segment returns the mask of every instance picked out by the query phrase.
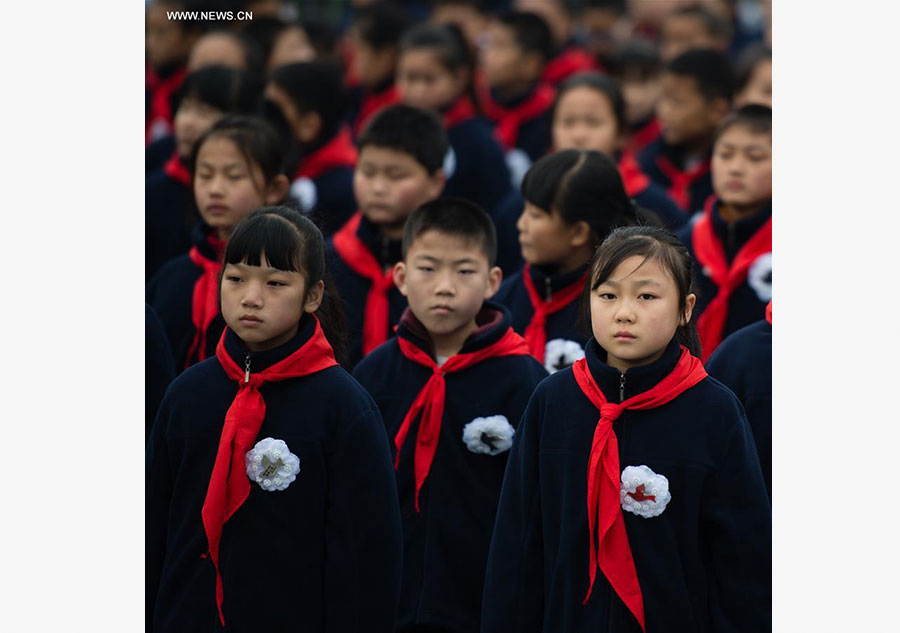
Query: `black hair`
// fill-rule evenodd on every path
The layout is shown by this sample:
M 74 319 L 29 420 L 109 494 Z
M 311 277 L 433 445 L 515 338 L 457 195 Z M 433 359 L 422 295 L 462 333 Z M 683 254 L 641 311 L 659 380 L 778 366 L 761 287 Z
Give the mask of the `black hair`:
M 506 10 L 497 14 L 496 18 L 498 22 L 511 29 L 516 43 L 520 49 L 527 53 L 539 53 L 545 62 L 550 59 L 553 49 L 553 40 L 551 31 L 544 19 L 534 13 L 511 10 Z
M 415 210 L 408 218 L 405 224 L 402 245 L 402 252 L 404 259 L 416 239 L 427 231 L 432 230 L 478 242 L 487 259 L 489 266 L 493 266 L 496 260 L 497 250 L 496 229 L 490 216 L 478 205 L 468 200 L 457 197 L 444 197 L 424 204 Z
M 236 42 L 241 49 L 244 56 L 245 66 L 247 71 L 255 75 L 261 75 L 263 67 L 263 61 L 260 48 L 257 43 L 253 41 L 242 33 L 234 30 L 223 28 L 220 26 L 216 26 L 204 32 L 203 37 L 215 35 L 216 36 L 224 36 Z
M 455 73 L 461 70 L 472 70 L 474 63 L 463 35 L 457 26 L 425 23 L 414 27 L 405 33 L 400 42 L 400 53 L 411 50 L 424 49 L 434 50 L 441 64 L 450 71 Z
M 365 127 L 357 142 L 360 153 L 367 145 L 395 150 L 407 154 L 432 174 L 442 167 L 449 147 L 449 143 L 440 121 L 434 113 L 403 104 L 395 104 L 379 111 Z
M 255 111 L 262 93 L 263 85 L 258 76 L 246 71 L 217 66 L 209 66 L 197 70 L 187 76 L 172 98 L 172 111 L 176 112 L 183 99 L 193 99 L 217 109 L 225 113 L 248 114 Z
M 608 76 L 595 72 L 573 74 L 559 86 L 550 114 L 550 121 L 554 120 L 558 106 L 564 95 L 574 89 L 582 87 L 590 88 L 606 97 L 610 104 L 613 112 L 617 131 L 622 132 L 627 129 L 627 123 L 625 111 L 626 106 L 621 88 L 616 80 Z
M 731 42 L 732 34 L 732 28 L 728 21 L 718 13 L 699 3 L 690 5 L 679 7 L 671 11 L 667 18 L 678 17 L 684 17 L 695 18 L 699 20 L 708 35 L 725 43 Z
M 772 134 L 772 109 L 767 106 L 759 104 L 747 104 L 736 110 L 729 112 L 720 123 L 715 134 L 715 141 L 717 141 L 725 131 L 732 127 L 741 126 L 748 128 L 753 134 Z
M 636 209 L 625 191 L 623 181 L 616 165 L 610 158 L 597 151 L 568 149 L 544 156 L 529 169 L 522 182 L 521 191 L 525 200 L 548 213 L 557 212 L 565 223 L 571 225 L 584 220 L 590 227 L 597 245 L 616 227 L 633 225 L 638 222 Z
M 460 5 L 474 8 L 477 11 L 482 14 L 486 14 L 489 9 L 489 0 L 431 0 L 429 4 L 432 10 L 442 6 L 453 6 Z
M 696 81 L 697 87 L 700 93 L 708 102 L 721 97 L 730 102 L 733 96 L 734 84 L 732 69 L 726 55 L 720 52 L 707 49 L 691 49 L 679 55 L 669 62 L 666 67 L 666 72 L 680 76 L 692 78 Z
M 581 3 L 580 9 L 603 9 L 611 11 L 617 15 L 621 16 L 627 14 L 627 0 L 582 0 Z
M 655 261 L 671 276 L 677 288 L 679 315 L 684 315 L 687 307 L 686 300 L 692 289 L 692 271 L 693 261 L 686 247 L 669 230 L 648 226 L 635 226 L 614 229 L 596 250 L 590 265 L 590 272 L 582 298 L 581 320 L 590 324 L 590 296 L 614 271 L 624 260 L 632 256 L 643 256 L 645 261 Z M 676 334 L 680 342 L 696 357 L 701 358 L 701 345 L 693 317 L 687 324 L 678 327 Z
M 311 17 L 303 17 L 296 25 L 304 30 L 309 41 L 316 53 L 317 57 L 326 57 L 339 58 L 338 45 L 338 35 L 334 28 L 327 22 L 322 19 Z
M 269 59 L 277 36 L 281 30 L 285 28 L 285 21 L 277 17 L 271 16 L 260 15 L 254 17 L 254 19 L 241 22 L 241 33 L 243 37 L 252 43 L 263 64 Z
M 657 77 L 662 71 L 663 67 L 658 48 L 655 43 L 642 38 L 634 37 L 615 46 L 609 60 L 610 72 L 622 81 L 645 81 Z
M 313 112 L 322 118 L 322 129 L 319 138 L 329 138 L 334 134 L 340 124 L 344 106 L 343 72 L 340 66 L 335 62 L 328 60 L 314 60 L 309 62 L 293 63 L 274 68 L 270 75 L 270 80 L 285 92 L 301 114 Z
M 326 268 L 325 241 L 321 232 L 313 222 L 295 210 L 282 206 L 266 206 L 253 211 L 237 224 L 226 246 L 223 258 L 223 271 L 225 265 L 243 263 L 252 266 L 260 266 L 264 256 L 269 266 L 281 270 L 302 273 L 305 277 L 307 291 L 320 281 L 324 281 L 324 294 L 320 305 L 314 314 L 318 317 L 324 334 L 334 350 L 336 359 L 343 365 L 345 358 L 344 322 L 338 294 Z
M 195 142 L 189 161 L 189 169 L 192 174 L 196 172 L 196 162 L 202 145 L 209 139 L 218 137 L 227 138 L 233 142 L 250 167 L 258 166 L 263 174 L 265 184 L 269 183 L 278 175 L 283 173 L 284 148 L 281 141 L 273 128 L 264 120 L 256 116 L 232 115 L 221 118 Z
M 351 26 L 362 41 L 376 51 L 397 47 L 399 41 L 403 33 L 412 23 L 406 12 L 391 2 L 377 2 L 377 3 L 361 8 Z
M 736 92 L 740 92 L 746 88 L 750 81 L 757 67 L 761 62 L 766 61 L 772 62 L 772 49 L 765 43 L 750 46 L 741 53 L 735 65 L 735 82 Z

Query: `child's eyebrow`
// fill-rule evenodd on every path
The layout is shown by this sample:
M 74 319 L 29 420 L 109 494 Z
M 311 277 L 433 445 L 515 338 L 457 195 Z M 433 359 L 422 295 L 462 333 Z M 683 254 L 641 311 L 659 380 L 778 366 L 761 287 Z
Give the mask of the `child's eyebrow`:
M 650 285 L 655 286 L 662 286 L 662 284 L 657 281 L 653 279 L 641 279 L 631 282 L 634 287 Z M 615 287 L 620 287 L 620 283 L 609 279 L 598 285 L 609 285 Z

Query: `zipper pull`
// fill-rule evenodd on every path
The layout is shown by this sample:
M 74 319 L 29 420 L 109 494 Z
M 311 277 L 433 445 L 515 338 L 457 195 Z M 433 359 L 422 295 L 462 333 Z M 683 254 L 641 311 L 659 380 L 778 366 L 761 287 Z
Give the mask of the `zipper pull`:
M 626 378 L 623 372 L 620 376 L 619 394 L 620 398 L 619 403 L 623 402 L 625 398 L 625 384 Z
M 552 292 L 551 281 L 549 277 L 545 277 L 546 298 L 546 302 L 550 302 L 552 298 Z
M 245 355 L 245 383 L 249 383 L 250 374 L 250 370 L 251 358 L 250 354 Z

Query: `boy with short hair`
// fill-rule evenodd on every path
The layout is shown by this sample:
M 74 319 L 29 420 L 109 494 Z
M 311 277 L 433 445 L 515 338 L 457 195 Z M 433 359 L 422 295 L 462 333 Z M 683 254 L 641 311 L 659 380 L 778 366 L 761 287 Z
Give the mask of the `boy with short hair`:
M 771 109 L 761 105 L 747 105 L 732 113 L 723 121 L 716 136 L 712 161 L 712 179 L 716 195 L 709 199 L 701 216 L 677 233 L 696 262 L 693 273 L 697 299 L 693 314 L 696 319 L 704 362 L 727 335 L 764 317 L 767 305 L 772 298 L 772 137 Z
M 480 106 L 485 115 L 495 126 L 495 135 L 505 152 L 514 187 L 518 187 L 529 166 L 547 152 L 551 143 L 550 111 L 556 94 L 551 85 L 542 82 L 541 78 L 552 49 L 552 35 L 543 19 L 534 14 L 515 11 L 504 11 L 495 16 L 486 32 L 485 43 L 480 53 L 480 63 L 485 75 L 478 81 L 477 94 Z
M 728 50 L 732 37 L 732 29 L 725 15 L 701 4 L 692 4 L 674 9 L 663 21 L 660 37 L 661 56 L 664 62 L 669 62 L 682 53 L 692 49 L 703 48 L 724 52 Z
M 448 197 L 423 205 L 411 215 L 404 230 L 403 260 L 394 267 L 394 281 L 409 301 L 396 335 L 356 366 L 354 376 L 377 402 L 393 445 L 404 540 L 401 602 L 398 614 L 398 633 L 478 631 L 479 627 L 485 565 L 507 457 L 519 419 L 535 386 L 547 373 L 530 355 L 524 340 L 511 329 L 509 313 L 501 305 L 488 302 L 498 288 L 503 274 L 493 265 L 496 254 L 496 233 L 489 215 L 468 200 Z
M 610 72 L 620 83 L 625 103 L 625 118 L 628 124 L 628 142 L 627 147 L 634 155 L 638 155 L 649 145 L 658 139 L 660 134 L 660 125 L 656 113 L 656 106 L 659 100 L 663 67 L 656 46 L 651 42 L 638 38 L 631 38 L 616 45 L 609 59 Z
M 443 165 L 449 144 L 439 119 L 432 113 L 405 105 L 397 104 L 384 109 L 374 117 L 358 140 L 358 157 L 354 172 L 353 188 L 359 210 L 328 240 L 329 270 L 343 302 L 347 328 L 348 363 L 351 367 L 390 336 L 407 303 L 393 284 L 392 267 L 402 258 L 401 241 L 405 220 L 416 208 L 440 195 L 446 182 Z
M 706 49 L 694 49 L 681 54 L 667 65 L 662 77 L 661 94 L 656 109 L 661 128 L 661 136 L 640 154 L 639 163 L 645 174 L 662 186 L 677 205 L 689 215 L 701 209 L 712 192 L 712 182 L 710 172 L 710 155 L 717 127 L 729 111 L 733 92 L 733 79 L 730 63 L 724 54 Z

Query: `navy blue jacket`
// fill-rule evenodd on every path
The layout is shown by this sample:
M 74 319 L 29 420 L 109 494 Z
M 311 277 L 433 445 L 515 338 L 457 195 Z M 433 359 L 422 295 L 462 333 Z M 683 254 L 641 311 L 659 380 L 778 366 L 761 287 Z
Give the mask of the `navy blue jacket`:
M 145 148 L 145 173 L 150 173 L 163 168 L 176 149 L 176 144 L 174 135 L 169 135 L 153 141 Z
M 644 173 L 654 182 L 661 186 L 668 196 L 672 182 L 660 166 L 661 162 L 667 160 L 680 171 L 685 171 L 685 158 L 683 148 L 670 145 L 665 142 L 661 136 L 642 150 L 638 158 L 639 165 Z M 687 217 L 702 209 L 708 197 L 713 194 L 711 171 L 707 170 L 705 174 L 696 179 L 689 187 L 689 200 L 687 208 L 683 208 L 677 201 L 673 199 L 677 206 L 683 210 Z
M 489 214 L 494 217 L 501 202 L 511 189 L 511 182 L 503 151 L 493 136 L 490 124 L 482 117 L 476 117 L 461 122 L 447 129 L 447 135 L 451 148 L 451 157 L 447 161 L 451 163 L 452 173 L 447 173 L 448 179 L 443 195 L 464 197 L 479 205 Z
M 145 440 L 149 438 L 150 430 L 160 403 L 169 384 L 175 378 L 175 367 L 168 341 L 162 324 L 152 307 L 145 303 Z
M 191 245 L 191 230 L 194 224 L 200 220 L 199 214 L 196 210 L 191 187 L 174 179 L 160 169 L 146 176 L 145 199 L 145 281 L 151 279 L 164 263 L 175 257 L 187 253 Z
M 341 299 L 346 324 L 347 342 L 347 365 L 350 370 L 363 357 L 362 346 L 362 335 L 365 313 L 366 298 L 371 285 L 370 281 L 354 272 L 335 251 L 332 239 L 326 241 L 326 255 L 328 259 L 328 269 Z M 402 259 L 401 244 L 400 240 L 390 240 L 381 233 L 376 226 L 363 217 L 356 233 L 383 268 L 387 269 Z M 389 337 L 394 335 L 393 329 L 407 305 L 407 299 L 393 286 L 388 292 L 389 306 Z
M 740 329 L 765 317 L 765 307 L 772 298 L 772 261 L 771 252 L 760 256 L 750 267 L 745 282 L 733 291 L 728 302 L 728 312 L 722 338 Z M 722 241 L 727 260 L 730 264 L 739 250 L 771 217 L 771 205 L 761 212 L 749 218 L 733 222 L 726 222 L 718 213 L 719 203 L 717 199 L 712 206 L 712 220 L 714 232 Z M 680 230 L 677 235 L 695 260 L 693 271 L 694 291 L 697 296 L 692 318 L 696 320 L 715 296 L 718 288 L 696 260 L 692 236 L 693 222 Z
M 522 277 L 526 273 L 524 268 L 504 281 L 494 299 L 505 306 L 510 311 L 512 325 L 516 331 L 524 336 L 525 331 L 535 313 Z M 575 342 L 579 347 L 583 347 L 585 342 L 590 336 L 590 331 L 581 327 L 577 321 L 581 302 L 580 297 L 559 311 L 549 315 L 545 326 L 548 344 L 555 339 Z M 574 283 L 586 272 L 588 264 L 573 271 L 560 274 L 552 274 L 542 267 L 532 265 L 530 269 L 531 277 L 537 290 L 545 299 L 561 289 Z M 546 357 L 545 362 L 549 372 L 553 366 L 553 371 L 572 363 Z
M 257 440 L 270 437 L 283 440 L 300 461 L 299 475 L 284 491 L 265 491 L 252 481 L 248 499 L 224 525 L 219 551 L 224 590 L 223 611 L 228 631 L 365 632 L 392 633 L 399 591 L 401 550 L 400 521 L 388 444 L 379 412 L 370 396 L 341 367 L 332 367 L 311 375 L 263 385 L 260 389 L 267 411 Z M 200 515 L 226 414 L 237 393 L 238 384 L 226 376 L 217 358 L 210 358 L 181 374 L 171 385 L 162 404 L 146 452 L 146 612 L 148 632 L 221 631 L 216 606 L 214 565 L 204 554 L 209 547 Z M 262 370 L 297 350 L 312 334 L 314 321 L 306 317 L 294 339 L 273 350 L 251 354 L 251 371 Z M 229 353 L 242 367 L 246 353 L 239 339 L 230 330 L 225 342 Z
M 754 435 L 764 478 L 771 499 L 772 468 L 772 325 L 764 319 L 738 330 L 726 338 L 708 359 L 706 366 L 709 373 L 731 389 L 742 403 Z
M 681 211 L 673 201 L 657 183 L 651 181 L 649 185 L 633 196 L 634 201 L 638 206 L 651 211 L 664 227 L 673 232 L 677 231 L 687 223 L 689 218 L 685 213 Z
M 197 354 L 188 360 L 188 353 L 195 334 L 195 328 L 192 318 L 192 302 L 194 285 L 202 274 L 202 269 L 192 262 L 186 253 L 171 260 L 159 270 L 147 286 L 146 300 L 155 310 L 163 324 L 175 362 L 176 372 L 182 371 L 190 361 L 191 365 L 197 361 Z M 193 243 L 205 257 L 215 260 L 217 256 L 213 248 L 206 239 L 210 229 L 201 223 L 196 225 L 192 235 Z M 214 355 L 218 340 L 226 325 L 220 313 L 212 322 L 207 331 L 205 358 Z
M 413 458 L 419 421 L 414 422 L 404 443 L 396 476 L 404 535 L 404 565 L 398 626 L 417 624 L 460 633 L 476 632 L 479 626 L 484 569 L 508 452 L 492 455 L 472 453 L 463 441 L 463 428 L 475 418 L 502 415 L 515 428 L 534 389 L 547 374 L 535 360 L 527 355 L 491 358 L 469 368 L 446 376 L 446 402 L 436 454 L 419 496 L 420 514 L 414 507 L 415 481 Z M 354 369 L 355 376 L 378 403 L 390 438 L 394 437 L 413 402 L 432 374 L 429 369 L 405 358 L 395 337 L 372 352 Z M 486 303 L 475 323 L 482 324 L 466 341 L 459 353 L 475 352 L 499 340 L 509 328 L 509 314 L 499 305 Z M 423 326 L 407 308 L 397 334 L 434 356 L 433 346 Z
M 326 237 L 338 230 L 358 209 L 353 189 L 353 167 L 338 167 L 321 174 L 313 179 L 302 178 L 292 182 L 291 196 L 295 198 L 304 212 L 308 213 Z M 297 184 L 304 181 L 313 185 L 310 191 L 309 184 Z M 312 190 L 313 198 L 307 197 Z M 302 200 L 299 192 L 304 192 Z
M 671 498 L 661 515 L 646 519 L 623 510 L 625 526 L 643 598 L 647 632 L 700 633 L 724 631 L 754 633 L 771 630 L 771 511 L 750 429 L 739 403 L 730 390 L 709 376 L 671 402 L 651 410 L 626 410 L 613 426 L 618 439 L 620 467 L 644 465 L 668 479 Z M 555 373 L 537 387 L 520 424 L 505 475 L 486 573 L 482 633 L 639 633 L 639 624 L 599 570 L 588 605 L 582 605 L 589 585 L 589 541 L 586 501 L 588 459 L 599 412 L 578 387 L 571 368 Z M 625 399 L 652 388 L 673 369 L 681 352 L 674 339 L 658 361 L 625 372 Z M 605 353 L 592 341 L 587 347 L 587 364 L 598 385 L 610 401 L 619 402 L 620 372 L 604 363 Z

